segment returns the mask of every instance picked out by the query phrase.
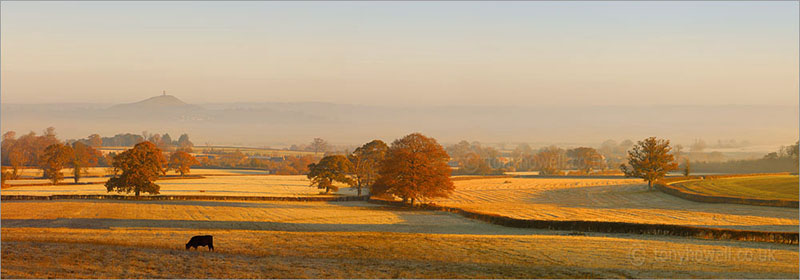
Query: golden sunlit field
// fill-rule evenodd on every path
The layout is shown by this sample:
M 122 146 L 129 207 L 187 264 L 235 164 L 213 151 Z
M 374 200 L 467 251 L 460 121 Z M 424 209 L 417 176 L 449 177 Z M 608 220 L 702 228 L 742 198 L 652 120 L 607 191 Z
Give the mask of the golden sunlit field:
M 638 179 L 518 178 L 483 178 L 471 176 L 461 180 L 455 180 L 456 190 L 450 198 L 427 201 L 441 205 L 488 213 L 492 213 L 516 218 L 550 220 L 579 220 L 669 224 L 770 231 L 797 231 L 798 217 L 796 210 L 791 208 L 693 202 L 656 191 L 647 191 L 647 186 Z M 206 170 L 198 169 L 191 174 L 203 174 L 206 178 L 159 180 L 162 195 L 213 195 L 236 196 L 319 196 L 320 190 L 309 186 L 309 180 L 303 175 L 250 175 L 251 170 Z M 106 178 L 88 178 L 101 180 L 97 184 L 71 185 L 14 186 L 3 190 L 4 195 L 101 194 L 109 194 L 103 184 Z M 356 195 L 355 189 L 340 185 L 337 195 Z
M 361 202 L 334 203 L 171 201 L 77 201 L 10 201 L 2 203 L 2 277 L 62 278 L 68 277 L 133 278 L 388 278 L 456 278 L 469 277 L 492 278 L 529 278 L 538 277 L 571 278 L 595 277 L 602 278 L 640 277 L 784 278 L 798 274 L 798 246 L 765 243 L 706 240 L 672 237 L 590 233 L 574 236 L 566 232 L 501 227 L 467 219 L 451 213 L 400 209 Z M 186 251 L 183 246 L 190 236 L 208 234 L 214 235 L 215 251 Z
M 789 208 L 693 202 L 656 191 L 647 191 L 647 185 L 638 179 L 584 179 L 491 178 L 470 180 L 455 181 L 456 190 L 450 198 L 432 200 L 436 204 L 524 219 L 609 221 L 620 222 L 672 224 L 683 225 L 773 231 L 797 231 L 798 225 L 797 209 Z
M 624 279 L 797 279 L 800 275 L 800 133 L 798 81 L 800 1 L 602 1 L 205 1 L 0 1 L 0 174 L 0 279 Z
M 248 175 L 250 170 L 237 171 L 233 170 L 202 170 L 191 173 L 194 175 L 202 174 L 206 178 L 195 178 L 160 180 L 155 182 L 161 186 L 160 195 L 213 195 L 236 196 L 301 196 L 318 195 L 321 190 L 313 187 L 309 187 L 309 181 L 305 175 Z M 61 185 L 13 186 L 18 181 L 30 181 L 28 180 L 10 180 L 11 187 L 3 190 L 4 195 L 43 195 L 66 194 L 118 194 L 114 192 L 108 193 L 106 188 L 103 184 L 109 178 L 87 178 L 82 180 L 92 181 L 94 184 Z M 340 184 L 335 184 L 342 187 L 336 194 L 347 195 L 355 195 L 357 191 Z M 238 175 L 234 172 L 241 172 L 245 175 Z M 47 183 L 45 179 L 40 183 Z
M 214 169 L 192 168 L 188 175 L 201 176 L 207 176 L 212 175 L 223 176 L 246 175 L 267 175 L 268 173 L 263 170 L 237 169 Z M 48 179 L 42 179 L 43 170 L 36 168 L 26 168 L 20 170 L 19 174 L 22 178 L 18 180 L 10 180 L 6 183 L 13 184 L 49 183 Z M 113 175 L 113 169 L 109 167 L 88 167 L 79 182 L 85 182 L 104 181 L 108 178 L 101 178 Z M 65 178 L 62 183 L 70 183 L 74 182 L 72 178 L 73 169 L 66 168 L 61 171 Z M 180 174 L 173 170 L 168 170 L 166 176 L 176 176 Z
M 799 183 L 797 175 L 769 175 L 765 176 L 757 176 L 726 178 L 686 181 L 672 184 L 694 193 L 706 195 L 748 198 L 763 199 L 773 199 L 798 200 L 798 185 Z
M 77 277 L 134 278 L 457 278 L 586 278 L 674 277 L 685 278 L 783 278 L 798 274 L 798 246 L 790 245 L 628 234 L 577 233 L 504 227 L 468 219 L 452 213 L 406 209 L 364 202 L 131 201 L 105 200 L 55 200 L 51 201 L 2 201 L 0 212 L 2 223 L 2 277 L 52 278 Z M 796 209 L 692 202 L 647 189 L 638 179 L 515 178 L 463 176 L 454 181 L 457 190 L 450 198 L 434 200 L 437 204 L 528 219 L 618 221 L 644 223 L 659 223 L 761 230 L 796 231 L 798 220 Z M 254 174 L 248 170 L 197 170 L 191 174 L 202 174 L 205 178 L 159 180 L 162 195 L 282 196 L 319 196 L 319 190 L 310 186 L 307 177 Z M 12 186 L 3 190 L 3 194 L 43 195 L 62 194 L 107 194 L 102 183 L 81 185 Z M 214 235 L 215 251 L 185 251 L 183 246 L 192 235 Z M 354 195 L 354 189 L 342 188 L 337 194 Z

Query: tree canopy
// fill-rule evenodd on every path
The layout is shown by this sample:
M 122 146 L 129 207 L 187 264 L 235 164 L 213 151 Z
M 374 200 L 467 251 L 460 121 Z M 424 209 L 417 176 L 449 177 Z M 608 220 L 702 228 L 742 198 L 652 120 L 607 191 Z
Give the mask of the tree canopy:
M 185 134 L 181 134 L 177 142 L 177 147 L 178 145 L 179 149 L 183 150 L 187 152 L 191 152 L 192 148 L 194 145 L 189 139 L 189 138 L 188 134 L 183 133 Z
M 96 166 L 99 160 L 103 155 L 98 151 L 92 147 L 81 142 L 74 142 L 72 145 L 72 150 L 73 152 L 69 164 L 73 169 L 74 182 L 77 184 L 83 173 L 86 173 L 87 168 L 92 166 Z
M 325 193 L 328 193 L 332 190 L 336 192 L 339 188 L 332 183 L 339 182 L 347 184 L 351 186 L 355 184 L 354 180 L 347 175 L 353 171 L 352 163 L 343 155 L 330 155 L 322 158 L 319 163 L 314 164 L 314 163 L 308 165 L 309 171 L 307 176 L 311 181 L 311 186 L 315 186 L 320 189 L 325 189 Z
M 180 176 L 184 176 L 185 174 L 189 173 L 192 165 L 200 164 L 195 157 L 183 150 L 179 150 L 174 152 L 170 155 L 169 164 L 169 168 L 174 170 L 180 173 Z
M 499 160 L 500 154 L 497 150 L 491 147 L 482 146 L 479 142 L 470 143 L 462 139 L 458 144 L 450 146 L 445 149 L 451 159 L 459 168 L 454 172 L 461 175 L 465 174 L 480 175 L 502 174 L 504 170 L 505 165 Z
M 92 134 L 87 137 L 87 139 L 88 145 L 94 148 L 95 147 L 101 147 L 103 143 L 101 136 L 98 134 Z
M 628 151 L 628 166 L 624 164 L 620 164 L 620 169 L 624 172 L 626 177 L 636 177 L 641 178 L 648 182 L 648 187 L 652 188 L 655 181 L 664 177 L 670 171 L 678 169 L 678 165 L 674 160 L 674 156 L 670 153 L 671 149 L 669 140 L 661 139 L 654 137 L 650 137 L 640 141 L 632 149 Z
M 569 159 L 570 164 L 576 168 L 580 170 L 585 174 L 589 174 L 593 169 L 598 169 L 603 168 L 604 164 L 604 157 L 593 148 L 587 147 L 579 147 L 577 148 L 566 150 L 566 154 Z
M 109 179 L 105 184 L 108 192 L 114 191 L 127 193 L 134 192 L 137 197 L 143 192 L 154 194 L 158 194 L 161 187 L 153 182 L 166 172 L 164 167 L 167 163 L 161 150 L 148 140 L 135 145 L 132 149 L 127 150 L 114 157 L 113 162 L 113 167 L 121 171 L 121 175 Z
M 385 157 L 388 147 L 382 140 L 374 140 L 356 149 L 353 153 L 347 156 L 353 166 L 353 176 L 355 180 L 355 186 L 357 189 L 358 195 L 361 195 L 362 189 L 364 187 L 371 187 L 377 179 L 380 167 Z
M 410 199 L 412 204 L 417 200 L 439 197 L 447 197 L 453 192 L 454 186 L 450 179 L 451 169 L 447 164 L 449 157 L 442 147 L 435 139 L 427 137 L 419 133 L 413 133 L 393 142 L 387 153 L 386 157 L 379 173 L 379 177 L 373 188 L 376 195 L 385 194 L 392 195 L 402 198 L 405 203 Z
M 44 176 L 50 180 L 53 185 L 56 185 L 59 181 L 63 179 L 63 175 L 61 171 L 65 166 L 73 157 L 73 149 L 69 146 L 60 143 L 56 143 L 46 147 L 41 156 L 40 165 L 44 172 Z
M 535 162 L 540 175 L 561 175 L 562 170 L 566 168 L 567 159 L 564 150 L 555 146 L 550 146 L 541 149 L 534 157 Z
M 327 151 L 329 146 L 327 141 L 321 138 L 314 138 L 312 142 L 310 143 L 309 148 L 312 151 L 316 154 L 321 152 L 323 153 Z

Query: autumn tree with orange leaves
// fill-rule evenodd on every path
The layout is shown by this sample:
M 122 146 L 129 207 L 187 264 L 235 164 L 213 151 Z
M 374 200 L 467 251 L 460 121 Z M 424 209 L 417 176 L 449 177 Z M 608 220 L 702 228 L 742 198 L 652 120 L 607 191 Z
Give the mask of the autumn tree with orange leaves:
M 56 185 L 59 181 L 63 179 L 63 175 L 61 171 L 70 161 L 73 157 L 73 150 L 70 146 L 59 143 L 49 145 L 45 148 L 40 158 L 40 165 L 44 171 L 45 177 L 49 179 L 53 185 Z
M 193 165 L 198 165 L 199 163 L 197 159 L 193 156 L 185 151 L 179 150 L 174 152 L 170 155 L 169 164 L 169 168 L 179 172 L 181 177 L 190 172 L 190 167 Z
M 108 193 L 112 191 L 129 193 L 134 192 L 137 197 L 143 192 L 154 194 L 159 194 L 160 186 L 153 182 L 166 172 L 164 168 L 167 162 L 162 152 L 156 145 L 149 141 L 145 141 L 135 145 L 132 149 L 127 150 L 114 157 L 112 166 L 123 173 L 119 176 L 111 178 L 105 183 Z
M 624 164 L 620 165 L 620 169 L 624 172 L 626 177 L 636 177 L 641 178 L 648 182 L 648 186 L 651 190 L 655 181 L 664 177 L 667 172 L 678 169 L 678 165 L 674 160 L 674 156 L 670 153 L 671 149 L 669 140 L 661 139 L 655 137 L 651 137 L 638 142 L 633 149 L 628 151 L 628 163 L 630 167 Z
M 447 164 L 449 157 L 441 145 L 434 139 L 418 133 L 413 133 L 393 142 L 387 152 L 379 173 L 379 177 L 373 187 L 373 191 L 376 196 L 384 194 L 400 197 L 406 203 L 410 201 L 413 206 L 415 201 L 431 198 L 447 197 L 452 193 L 455 187 L 450 179 L 451 169 Z
M 91 146 L 85 144 L 81 142 L 74 142 L 72 145 L 72 151 L 73 151 L 71 159 L 69 161 L 69 166 L 73 168 L 73 178 L 75 183 L 78 183 L 83 174 L 87 173 L 88 168 L 97 165 L 98 161 L 102 156 L 102 154 Z
M 347 175 L 353 171 L 353 165 L 344 155 L 330 155 L 322 158 L 319 163 L 313 163 L 308 165 L 309 172 L 306 177 L 311 180 L 311 187 L 315 186 L 320 189 L 325 189 L 325 193 L 328 194 L 332 189 L 334 192 L 338 191 L 338 187 L 332 183 L 336 182 L 340 182 L 351 186 L 355 184 L 355 181 Z

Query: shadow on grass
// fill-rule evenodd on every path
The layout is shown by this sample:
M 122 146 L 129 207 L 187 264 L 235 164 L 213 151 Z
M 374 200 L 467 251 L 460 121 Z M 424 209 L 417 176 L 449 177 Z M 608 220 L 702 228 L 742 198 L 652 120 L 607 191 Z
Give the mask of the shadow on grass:
M 101 204 L 138 204 L 161 205 L 201 206 L 208 207 L 231 207 L 254 208 L 312 208 L 319 207 L 319 204 L 324 202 L 295 202 L 291 203 L 272 201 L 255 201 L 251 202 L 241 201 L 221 201 L 199 200 L 104 200 L 100 199 L 92 200 L 66 199 L 64 200 L 12 200 L 2 201 L 2 203 L 42 203 L 65 202 L 81 202 Z M 310 203 L 318 203 L 316 204 L 308 204 Z
M 448 213 L 440 213 L 428 212 L 422 215 L 400 215 L 403 221 L 399 223 L 383 224 L 325 223 L 317 223 L 297 222 L 223 221 L 173 220 L 137 219 L 99 219 L 77 218 L 37 219 L 2 219 L 3 228 L 54 228 L 87 229 L 136 228 L 154 228 L 224 230 L 252 230 L 275 231 L 304 232 L 388 232 L 411 233 L 450 234 L 501 235 L 529 235 L 541 232 L 543 230 L 508 228 L 471 221 Z M 307 221 L 312 219 L 301 219 Z

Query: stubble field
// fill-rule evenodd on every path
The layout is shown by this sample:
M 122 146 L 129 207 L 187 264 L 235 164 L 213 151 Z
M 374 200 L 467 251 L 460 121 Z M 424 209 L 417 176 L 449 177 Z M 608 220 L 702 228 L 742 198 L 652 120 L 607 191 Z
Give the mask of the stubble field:
M 571 179 L 505 178 L 490 178 L 470 180 L 455 181 L 456 190 L 450 198 L 431 200 L 436 204 L 524 219 L 609 221 L 620 222 L 666 224 L 756 230 L 797 232 L 798 224 L 798 216 L 797 209 L 789 208 L 726 204 L 704 203 L 689 201 L 656 191 L 647 190 L 647 185 L 636 179 Z
M 198 175 L 202 174 L 205 178 L 195 178 L 160 180 L 155 183 L 161 186 L 160 195 L 210 195 L 233 196 L 317 196 L 322 190 L 309 186 L 309 181 L 305 175 L 264 175 L 250 174 L 250 170 L 238 171 L 244 174 L 239 175 L 230 170 L 202 170 L 191 174 Z M 18 181 L 28 181 L 26 180 L 14 180 L 10 182 L 12 187 L 3 190 L 3 194 L 10 195 L 42 195 L 40 196 L 59 194 L 119 194 L 115 192 L 109 193 L 103 184 L 109 178 L 87 178 L 87 180 L 94 180 L 92 184 L 68 185 L 13 186 Z M 331 193 L 342 195 L 355 195 L 356 191 L 341 184 L 335 184 L 342 187 L 338 192 Z
M 625 234 L 580 233 L 503 227 L 464 218 L 452 213 L 412 210 L 362 202 L 135 201 L 96 200 L 55 200 L 51 201 L 2 201 L 0 212 L 2 223 L 2 277 L 53 278 L 273 278 L 600 278 L 779 278 L 796 277 L 798 270 L 798 247 L 791 245 Z M 690 202 L 647 189 L 640 181 L 631 179 L 598 179 L 478 178 L 455 181 L 456 190 L 451 198 L 434 200 L 439 204 L 520 218 L 619 221 L 649 223 L 655 222 L 732 228 L 797 231 L 797 209 Z M 235 173 L 210 175 L 202 179 L 161 180 L 162 194 L 292 196 L 314 196 L 320 191 L 309 186 L 305 176 L 268 176 Z M 79 185 L 14 187 L 2 190 L 4 194 L 106 193 L 102 184 Z M 183 245 L 193 235 L 214 234 L 216 251 L 185 251 Z M 353 189 L 342 189 L 339 193 L 354 194 Z
M 771 199 L 798 200 L 798 175 L 767 175 L 761 176 L 739 177 L 686 181 L 674 184 L 675 186 L 694 193 L 706 195 L 762 199 Z
M 77 201 L 17 201 L 2 203 L 2 278 L 20 277 L 181 278 L 331 278 L 472 278 L 525 278 L 546 277 L 563 278 L 676 277 L 757 278 L 792 277 L 798 273 L 798 246 L 776 244 L 617 234 L 589 234 L 574 237 L 565 232 L 501 227 L 468 219 L 449 213 L 400 209 L 361 202 L 334 203 L 171 201 Z M 185 251 L 183 245 L 192 235 L 214 234 L 215 251 Z
M 693 202 L 649 189 L 640 179 L 552 178 L 476 178 L 453 181 L 457 188 L 450 198 L 426 201 L 445 206 L 456 207 L 478 212 L 491 213 L 522 219 L 559 220 L 577 220 L 667 224 L 755 230 L 796 232 L 799 223 L 796 209 L 790 208 Z M 309 180 L 303 175 L 252 175 L 251 171 L 219 170 L 198 170 L 207 177 L 199 179 L 175 179 L 158 181 L 163 195 L 277 196 L 282 197 L 319 196 L 321 190 L 309 186 Z M 2 194 L 11 195 L 96 194 L 109 194 L 101 183 L 81 185 L 70 185 L 16 186 L 4 189 Z M 355 189 L 340 185 L 340 190 L 330 195 L 356 195 Z

